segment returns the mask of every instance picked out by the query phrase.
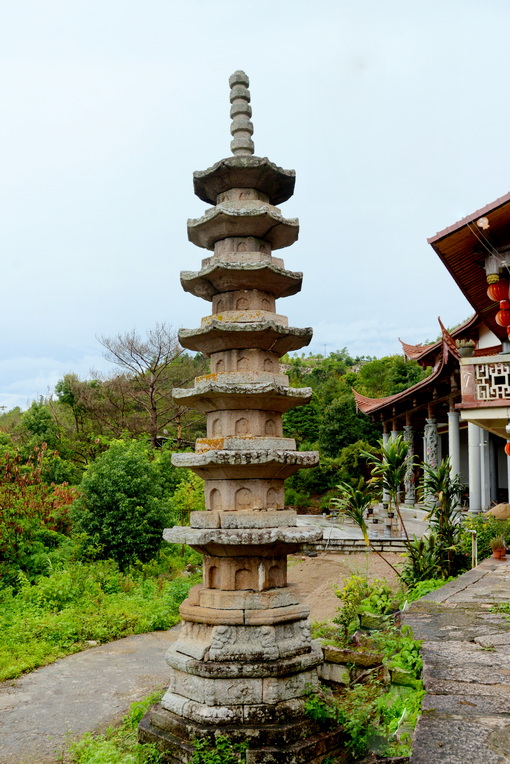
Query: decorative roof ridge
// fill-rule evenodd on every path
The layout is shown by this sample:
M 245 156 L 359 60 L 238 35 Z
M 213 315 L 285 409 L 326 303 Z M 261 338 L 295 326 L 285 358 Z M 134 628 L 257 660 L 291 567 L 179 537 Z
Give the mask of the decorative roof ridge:
M 438 321 L 441 329 L 443 350 L 443 359 L 445 363 L 447 360 L 448 353 L 450 353 L 458 360 L 460 357 L 454 338 L 452 336 L 444 326 L 439 316 Z
M 421 343 L 414 345 L 405 342 L 399 338 L 399 342 L 401 343 L 405 355 L 413 360 L 418 360 L 437 350 L 442 346 L 443 338 L 435 343 L 428 345 L 422 345 Z M 477 321 L 484 322 L 479 313 L 475 313 L 463 323 L 449 332 L 450 336 L 455 337 L 459 334 L 471 328 Z M 441 321 L 438 319 L 441 325 Z

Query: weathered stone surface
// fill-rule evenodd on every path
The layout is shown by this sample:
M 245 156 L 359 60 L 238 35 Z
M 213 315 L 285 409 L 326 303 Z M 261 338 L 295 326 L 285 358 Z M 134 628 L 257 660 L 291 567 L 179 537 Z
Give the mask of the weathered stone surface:
M 263 680 L 263 703 L 273 704 L 301 697 L 309 691 L 315 690 L 318 685 L 318 678 L 316 670 L 294 674 L 289 677 L 270 677 Z
M 492 728 L 482 720 L 478 722 L 445 717 L 441 719 L 441 723 L 437 724 L 433 717 L 426 714 L 421 719 L 415 733 L 413 753 L 410 760 L 410 764 L 473 764 L 506 764 L 508 759 L 493 751 L 489 750 L 488 741 Z M 500 720 L 501 727 L 505 726 L 505 720 Z
M 285 507 L 284 480 L 259 480 L 221 479 L 221 480 L 205 480 L 205 492 L 206 508 L 230 513 L 231 517 L 239 516 L 243 517 L 249 513 L 265 514 L 267 512 L 283 511 Z M 288 515 L 289 519 L 288 527 L 296 525 L 295 516 Z M 281 525 L 276 517 L 274 527 Z
M 273 608 L 265 610 L 248 610 L 244 611 L 245 617 L 245 624 L 250 625 L 279 624 L 297 620 L 308 619 L 310 612 L 310 608 L 306 605 L 300 604 L 283 607 Z
M 306 619 L 277 625 L 253 626 L 223 625 L 215 626 L 188 621 L 184 622 L 179 637 L 172 649 L 186 656 L 202 661 L 205 656 L 211 661 L 272 661 L 281 658 L 293 657 L 302 653 L 309 653 L 312 649 L 310 637 L 310 624 Z
M 494 647 L 505 646 L 510 645 L 510 631 L 506 631 L 477 637 L 474 638 L 475 643 L 483 647 L 489 648 Z
M 208 511 L 198 511 L 190 513 L 190 527 L 208 529 L 220 527 L 234 529 L 249 529 L 283 527 L 291 527 L 296 525 L 296 514 L 294 510 L 283 510 L 271 511 L 261 510 L 257 512 L 223 512 L 207 510 Z
M 255 236 L 269 242 L 273 250 L 290 246 L 297 241 L 299 232 L 299 221 L 295 219 L 285 219 L 277 208 L 265 203 L 256 206 L 247 202 L 244 207 L 240 209 L 227 208 L 225 204 L 219 205 L 212 209 L 207 211 L 203 217 L 196 219 L 189 219 L 187 224 L 189 241 L 200 247 L 213 250 L 216 242 L 229 237 Z
M 199 546 L 203 547 L 207 545 L 250 547 L 257 546 L 282 544 L 294 545 L 318 540 L 322 535 L 321 528 L 303 527 L 279 528 L 247 529 L 198 529 L 186 527 L 175 527 L 164 531 L 164 539 L 170 543 L 185 543 L 191 546 Z M 273 546 L 273 555 L 276 550 Z
M 366 651 L 358 651 L 345 648 L 341 648 L 330 645 L 324 645 L 322 648 L 325 661 L 332 663 L 344 664 L 348 663 L 352 663 L 359 666 L 370 667 L 378 665 L 382 663 L 383 657 L 381 653 Z
M 476 693 L 476 688 L 471 688 L 472 692 L 467 695 L 437 695 L 427 694 L 424 698 L 422 704 L 422 712 L 434 711 L 440 714 L 448 714 L 465 717 L 476 716 L 485 716 L 505 714 L 510 714 L 510 695 L 504 696 L 500 693 L 496 698 L 491 695 L 480 695 Z
M 219 528 L 221 524 L 220 519 L 220 512 L 209 510 L 204 511 L 194 511 L 190 513 L 190 527 L 195 528 L 208 529 Z
M 244 591 L 248 590 L 263 591 L 287 585 L 287 575 L 286 560 L 284 555 L 272 556 L 276 550 L 269 544 L 265 549 L 268 555 L 263 557 L 260 552 L 243 558 L 240 554 L 246 554 L 249 548 L 241 546 L 224 547 L 222 556 L 204 556 L 204 579 L 209 589 Z
M 224 611 L 191 605 L 187 599 L 179 607 L 181 617 L 186 621 L 205 624 L 218 625 L 227 624 L 242 625 L 244 622 L 244 610 L 230 610 Z
M 243 310 L 222 310 L 221 313 L 216 312 L 201 319 L 201 328 L 206 328 L 214 321 L 229 323 L 240 323 L 249 324 L 266 322 L 270 322 L 283 327 L 288 327 L 288 321 L 287 317 L 274 311 L 257 309 Z M 246 376 L 250 377 L 250 371 Z
M 334 663 L 324 662 L 319 667 L 319 676 L 323 681 L 330 682 L 337 684 L 346 685 L 350 684 L 350 674 L 349 670 L 345 665 Z
M 315 466 L 318 462 L 318 452 L 299 452 L 279 450 L 247 450 L 243 451 L 221 450 L 210 450 L 205 452 L 191 454 L 185 453 L 173 454 L 172 462 L 175 466 L 186 467 L 193 470 L 200 478 L 216 480 L 223 479 L 240 479 L 245 475 L 250 478 L 267 479 L 284 479 L 293 474 L 298 470 Z
M 166 692 L 161 701 L 161 706 L 167 710 L 177 715 L 200 723 L 215 724 L 223 724 L 242 723 L 243 719 L 243 706 L 214 706 L 192 701 L 182 696 L 170 692 Z
M 220 513 L 220 523 L 222 528 L 231 529 L 250 529 L 284 527 L 294 527 L 296 524 L 296 512 L 293 510 L 280 510 L 276 511 L 242 512 Z
M 293 657 L 280 659 L 275 663 L 261 661 L 251 662 L 242 662 L 238 661 L 226 662 L 207 661 L 197 660 L 178 652 L 172 647 L 167 651 L 166 658 L 168 665 L 180 671 L 189 673 L 200 677 L 211 678 L 215 677 L 224 678 L 232 678 L 243 677 L 247 678 L 286 677 L 319 667 L 322 663 L 322 654 L 314 648 L 308 653 L 303 653 Z
M 269 291 L 276 298 L 291 296 L 300 291 L 302 283 L 303 273 L 290 271 L 276 265 L 272 262 L 231 262 L 217 260 L 208 264 L 198 272 L 188 271 L 182 271 L 180 275 L 182 285 L 184 290 L 204 299 L 211 300 L 215 294 L 243 289 L 264 290 Z
M 204 171 L 197 171 L 193 173 L 194 192 L 199 198 L 208 203 L 215 204 L 219 195 L 232 188 L 254 188 L 266 194 L 272 204 L 276 205 L 284 202 L 290 198 L 294 192 L 295 180 L 295 170 L 285 170 L 277 166 L 266 157 L 262 158 L 254 156 L 235 156 L 223 159 Z
M 243 437 L 237 436 L 236 437 L 214 438 L 213 439 L 205 438 L 197 439 L 196 444 L 196 453 L 202 453 L 213 450 L 256 451 L 272 451 L 277 450 L 282 451 L 295 450 L 296 443 L 294 439 L 279 437 L 257 436 L 247 436 Z
M 249 323 L 228 323 L 214 319 L 206 327 L 195 329 L 181 329 L 178 334 L 181 345 L 190 350 L 201 352 L 207 355 L 212 353 L 235 349 L 256 348 L 263 350 L 272 350 L 280 357 L 291 351 L 297 350 L 308 345 L 312 338 L 313 333 L 311 328 L 299 328 L 283 326 L 273 321 L 265 321 Z
M 207 678 L 175 670 L 171 672 L 171 679 L 168 691 L 192 700 L 212 706 L 220 705 L 231 706 L 237 706 L 246 703 L 254 704 L 262 702 L 264 683 L 269 680 L 258 678 L 246 678 L 242 677 L 234 678 Z
M 246 385 L 226 382 L 222 378 L 218 381 L 211 378 L 207 378 L 191 388 L 181 389 L 173 389 L 172 394 L 175 399 L 190 407 L 206 413 L 235 409 L 240 410 L 269 411 L 283 413 L 298 405 L 304 405 L 310 401 L 312 394 L 311 388 L 293 388 L 280 385 L 275 382 L 256 382 Z

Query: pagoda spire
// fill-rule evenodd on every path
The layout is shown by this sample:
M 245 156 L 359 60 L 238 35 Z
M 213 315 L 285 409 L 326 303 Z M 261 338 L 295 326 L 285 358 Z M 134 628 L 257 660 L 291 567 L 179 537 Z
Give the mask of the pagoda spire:
M 229 77 L 230 93 L 230 102 L 231 104 L 230 115 L 232 122 L 230 131 L 233 137 L 230 146 L 233 155 L 254 155 L 254 144 L 251 137 L 254 131 L 253 125 L 249 118 L 252 116 L 252 110 L 250 104 L 249 78 L 243 70 L 238 70 Z

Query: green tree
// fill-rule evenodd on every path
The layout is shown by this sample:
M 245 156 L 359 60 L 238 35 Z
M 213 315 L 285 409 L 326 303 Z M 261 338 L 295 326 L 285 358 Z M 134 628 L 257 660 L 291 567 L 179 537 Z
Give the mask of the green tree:
M 374 444 L 380 436 L 380 428 L 376 425 L 372 424 L 366 416 L 356 412 L 356 407 L 352 393 L 349 391 L 337 398 L 323 410 L 319 430 L 319 444 L 322 450 L 326 455 L 334 457 L 345 447 L 359 440 L 364 440 Z
M 80 486 L 80 496 L 73 507 L 72 514 L 74 531 L 87 533 L 90 545 L 100 550 L 98 557 L 115 559 L 122 570 L 137 560 L 144 562 L 150 559 L 156 554 L 162 543 L 162 533 L 169 516 L 169 505 L 162 497 L 162 489 L 158 479 L 158 472 L 151 459 L 146 445 L 137 441 L 128 442 L 119 440 L 113 442 L 109 449 L 98 457 L 85 471 Z

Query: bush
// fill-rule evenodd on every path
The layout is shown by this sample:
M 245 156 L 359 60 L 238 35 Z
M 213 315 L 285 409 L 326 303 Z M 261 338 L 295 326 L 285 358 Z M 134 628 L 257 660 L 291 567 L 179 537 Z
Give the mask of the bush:
M 102 454 L 87 468 L 80 485 L 81 496 L 75 503 L 72 510 L 73 530 L 87 534 L 85 546 L 93 547 L 95 556 L 105 559 L 113 558 L 123 570 L 137 560 L 145 562 L 156 554 L 162 543 L 162 532 L 169 519 L 169 505 L 163 498 L 158 472 L 149 456 L 149 449 L 145 444 L 136 441 L 126 442 L 118 440 L 113 442 L 108 451 Z
M 478 554 L 479 561 L 491 556 L 492 552 L 490 541 L 493 537 L 501 535 L 505 538 L 510 538 L 510 519 L 502 520 L 486 514 L 480 514 L 475 516 L 469 516 L 464 520 L 462 525 L 461 548 L 467 561 L 471 559 L 472 534 L 468 531 L 475 530 L 477 534 Z

